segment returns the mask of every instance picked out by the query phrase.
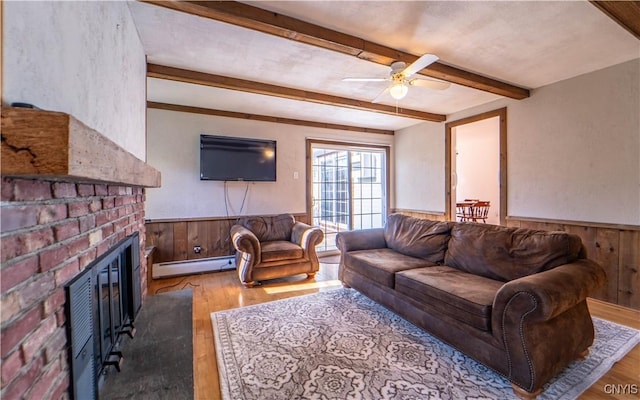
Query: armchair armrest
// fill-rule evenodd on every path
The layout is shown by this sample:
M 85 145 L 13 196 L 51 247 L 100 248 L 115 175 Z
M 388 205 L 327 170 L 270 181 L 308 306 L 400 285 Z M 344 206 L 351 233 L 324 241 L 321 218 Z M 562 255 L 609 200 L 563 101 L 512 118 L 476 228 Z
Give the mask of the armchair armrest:
M 253 268 L 261 262 L 261 248 L 259 240 L 253 232 L 241 225 L 236 224 L 231 227 L 230 232 L 232 243 L 237 252 L 236 257 L 237 271 L 241 282 L 246 285 L 251 286 L 254 284 L 253 273 Z
M 311 226 L 307 224 L 300 222 L 296 222 L 292 228 L 292 232 L 291 241 L 299 245 L 306 251 L 311 248 L 315 248 L 324 238 L 324 234 L 322 230 L 318 227 Z
M 588 295 L 603 285 L 606 279 L 606 275 L 602 267 L 593 261 L 586 259 L 580 259 L 572 263 L 562 265 L 550 270 L 517 279 L 506 283 L 498 292 L 493 304 L 494 316 L 499 316 L 504 313 L 516 311 L 508 305 L 516 295 L 524 293 L 531 298 L 532 310 L 526 310 L 528 318 L 533 321 L 545 321 L 551 319 L 586 299 Z M 493 325 L 497 323 L 494 317 Z
M 248 229 L 241 225 L 233 225 L 230 231 L 232 244 L 237 251 L 245 253 L 248 253 L 249 258 L 254 262 L 250 263 L 253 265 L 260 263 L 261 253 L 261 245 L 255 234 Z
M 383 248 L 387 247 L 383 228 L 377 228 L 373 229 L 339 232 L 336 237 L 336 244 L 343 254 L 350 251 L 374 249 Z
M 324 239 L 324 232 L 318 227 L 311 226 L 301 222 L 296 222 L 292 229 L 291 241 L 301 246 L 303 250 L 303 257 L 311 263 L 310 273 L 315 274 L 319 269 L 319 262 L 315 247 Z

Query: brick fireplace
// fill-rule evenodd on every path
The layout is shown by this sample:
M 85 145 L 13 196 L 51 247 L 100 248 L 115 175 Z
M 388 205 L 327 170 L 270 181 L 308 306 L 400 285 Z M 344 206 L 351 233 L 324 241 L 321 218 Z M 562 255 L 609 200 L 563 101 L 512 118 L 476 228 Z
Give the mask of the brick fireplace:
M 143 187 L 28 179 L 3 177 L 1 191 L 1 254 L 2 268 L 0 272 L 2 304 L 1 325 L 1 398 L 6 399 L 24 398 L 38 399 L 67 397 L 70 382 L 65 321 L 65 285 L 94 260 L 120 241 L 135 232 L 139 233 L 140 249 L 144 250 L 145 235 L 144 220 L 144 191 Z M 140 254 L 140 275 L 144 299 L 146 293 L 146 265 L 144 254 Z
M 146 296 L 147 268 L 144 255 L 145 241 L 144 209 L 145 187 L 157 187 L 161 184 L 159 172 L 98 132 L 90 128 L 69 114 L 39 110 L 2 107 L 1 153 L 0 242 L 0 299 L 1 303 L 0 326 L 0 355 L 2 362 L 0 374 L 0 399 L 65 399 L 71 397 L 71 378 L 65 286 L 97 259 L 127 238 L 137 237 L 140 265 L 138 270 L 142 302 Z

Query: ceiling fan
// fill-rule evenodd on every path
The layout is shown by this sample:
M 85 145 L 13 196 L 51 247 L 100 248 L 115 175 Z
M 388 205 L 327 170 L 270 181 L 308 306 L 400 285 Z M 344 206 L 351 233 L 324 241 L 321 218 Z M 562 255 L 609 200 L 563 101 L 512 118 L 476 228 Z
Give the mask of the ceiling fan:
M 388 81 L 392 83 L 371 102 L 375 103 L 384 95 L 388 92 L 394 99 L 399 100 L 405 97 L 408 92 L 410 86 L 418 86 L 438 90 L 443 90 L 449 87 L 451 83 L 436 80 L 421 78 L 410 78 L 415 74 L 427 66 L 437 61 L 439 58 L 432 54 L 424 54 L 411 64 L 407 66 L 405 62 L 399 61 L 392 63 L 389 77 L 385 78 L 344 78 L 343 81 L 360 81 L 375 82 Z

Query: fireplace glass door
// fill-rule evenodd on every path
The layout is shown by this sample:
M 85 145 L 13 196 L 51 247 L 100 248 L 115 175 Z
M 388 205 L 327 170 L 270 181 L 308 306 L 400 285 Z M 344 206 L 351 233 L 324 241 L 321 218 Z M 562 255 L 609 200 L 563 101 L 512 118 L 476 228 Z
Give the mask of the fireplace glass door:
M 72 366 L 72 398 L 86 400 L 95 398 L 104 380 L 103 376 L 107 371 L 106 366 L 114 365 L 118 371 L 122 355 L 119 349 L 119 338 L 124 332 L 133 338 L 135 330 L 133 322 L 141 306 L 139 235 L 135 233 L 122 241 L 97 259 L 67 285 L 67 318 L 69 322 L 69 334 L 71 345 L 70 357 Z M 85 354 L 91 354 L 90 362 Z
M 99 370 L 102 365 L 106 362 L 113 347 L 122 328 L 123 320 L 122 306 L 120 295 L 122 291 L 120 286 L 121 264 L 121 254 L 115 254 L 99 266 L 96 270 L 97 274 L 94 281 L 96 284 L 97 304 L 100 338 L 99 343 L 95 343 L 100 347 L 95 351 L 96 359 L 96 370 Z

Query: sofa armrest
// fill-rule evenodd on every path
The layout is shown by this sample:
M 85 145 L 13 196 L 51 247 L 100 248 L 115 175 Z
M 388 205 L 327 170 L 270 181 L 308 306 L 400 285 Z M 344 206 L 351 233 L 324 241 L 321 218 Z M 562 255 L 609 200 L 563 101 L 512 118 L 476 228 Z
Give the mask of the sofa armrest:
M 383 228 L 377 228 L 373 229 L 339 232 L 336 237 L 336 243 L 342 254 L 350 251 L 386 248 L 387 246 L 385 241 Z
M 230 231 L 232 244 L 237 251 L 245 253 L 248 253 L 249 257 L 254 261 L 253 265 L 260 263 L 261 247 L 260 243 L 255 234 L 248 229 L 241 225 L 233 225 Z
M 340 262 L 338 272 L 338 277 L 344 284 L 344 275 L 346 266 L 345 261 L 345 253 L 353 251 L 385 248 L 387 247 L 383 228 L 374 228 L 376 229 L 359 230 L 340 232 L 336 235 L 336 244 L 341 253 Z
M 561 265 L 553 269 L 507 282 L 498 292 L 494 300 L 492 314 L 492 328 L 494 337 L 504 346 L 509 362 L 509 371 L 508 376 L 511 382 L 530 392 L 540 388 L 547 381 L 557 374 L 564 365 L 580 356 L 593 343 L 594 333 L 592 320 L 587 307 L 586 298 L 606 281 L 606 275 L 602 267 L 592 261 L 585 259 L 580 259 L 572 263 Z
M 572 263 L 562 265 L 547 271 L 523 277 L 506 283 L 498 292 L 494 301 L 493 308 L 494 316 L 500 317 L 501 314 L 515 311 L 508 305 L 517 294 L 525 294 L 531 297 L 533 309 L 527 311 L 527 319 L 534 321 L 545 321 L 551 319 L 586 299 L 592 293 L 605 283 L 606 275 L 602 267 L 593 261 L 586 259 L 580 259 Z M 494 317 L 494 324 L 498 322 Z

